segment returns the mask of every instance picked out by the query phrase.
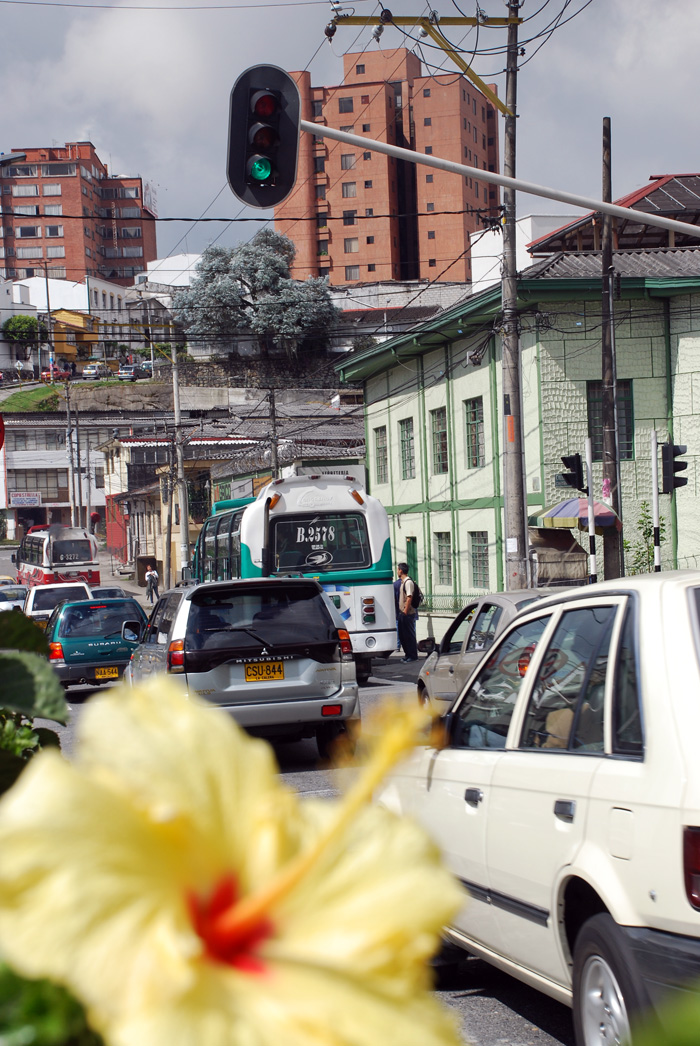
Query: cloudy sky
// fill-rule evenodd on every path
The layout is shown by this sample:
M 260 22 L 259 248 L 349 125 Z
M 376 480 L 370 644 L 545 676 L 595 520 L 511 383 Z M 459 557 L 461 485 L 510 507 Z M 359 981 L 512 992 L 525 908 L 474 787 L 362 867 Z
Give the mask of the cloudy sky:
M 263 212 L 243 211 L 225 182 L 228 97 L 235 78 L 246 66 L 265 61 L 293 70 L 310 67 L 314 84 L 341 83 L 343 52 L 377 48 L 370 31 L 339 27 L 331 46 L 322 33 L 331 13 L 328 0 L 260 0 L 120 0 L 116 2 L 0 0 L 0 36 L 3 40 L 3 101 L 0 111 L 0 151 L 89 139 L 113 173 L 139 174 L 157 186 L 160 218 L 259 217 Z M 613 143 L 613 196 L 620 196 L 646 183 L 650 175 L 700 171 L 697 53 L 700 36 L 700 3 L 688 0 L 525 0 L 520 13 L 528 21 L 519 29 L 525 48 L 518 85 L 518 175 L 523 179 L 593 197 L 600 197 L 602 119 L 611 116 Z M 200 250 L 211 241 L 231 245 L 252 235 L 261 222 L 160 222 L 158 230 L 159 255 Z M 481 30 L 479 38 L 474 70 L 504 95 L 504 55 L 492 52 L 505 45 L 505 29 Z M 565 207 L 521 195 L 518 213 L 561 213 Z M 394 14 L 423 14 L 429 8 L 415 0 L 393 0 Z M 388 28 L 379 42 L 387 52 L 406 43 L 398 30 Z M 450 71 L 453 67 L 441 52 L 422 46 L 423 58 Z M 479 0 L 485 15 L 505 16 L 503 0 Z M 379 13 L 376 0 L 353 0 L 357 14 Z M 441 16 L 458 14 L 454 0 L 434 0 Z M 473 0 L 459 0 L 463 13 L 475 14 Z M 563 10 L 562 25 L 549 35 L 546 29 Z M 475 48 L 474 29 L 463 38 L 463 48 Z M 451 39 L 459 41 L 467 30 L 449 29 Z

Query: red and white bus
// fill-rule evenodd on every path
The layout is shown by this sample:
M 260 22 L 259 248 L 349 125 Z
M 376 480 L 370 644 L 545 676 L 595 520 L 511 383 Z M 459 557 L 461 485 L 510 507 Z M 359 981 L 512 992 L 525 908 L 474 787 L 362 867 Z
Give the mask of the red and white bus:
M 17 582 L 32 586 L 64 582 L 83 581 L 89 585 L 100 585 L 100 568 L 97 553 L 97 540 L 85 529 L 54 525 L 45 530 L 26 535 L 21 541 L 17 553 L 12 557 L 17 569 Z

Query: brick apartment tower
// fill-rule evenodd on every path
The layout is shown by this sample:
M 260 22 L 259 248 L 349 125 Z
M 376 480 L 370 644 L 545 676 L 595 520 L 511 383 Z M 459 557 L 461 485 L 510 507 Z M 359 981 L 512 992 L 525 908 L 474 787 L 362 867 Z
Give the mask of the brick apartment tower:
M 496 216 L 500 202 L 499 190 L 476 177 L 463 178 L 301 133 L 297 183 L 293 194 L 275 210 L 275 229 L 291 238 L 298 249 L 292 275 L 298 279 L 327 274 L 332 285 L 398 280 L 470 281 L 469 234 L 483 227 L 478 215 Z M 468 80 L 457 75 L 423 76 L 419 59 L 405 49 L 388 52 L 345 54 L 342 86 L 312 87 L 309 72 L 292 73 L 300 88 L 303 119 L 491 171 L 499 171 L 497 110 Z
M 157 257 L 155 221 L 150 199 L 144 199 L 144 188 L 141 177 L 110 176 L 91 142 L 74 142 L 58 147 L 12 149 L 26 156 L 14 166 L 0 166 L 0 276 L 15 279 L 44 275 L 79 282 L 91 274 L 121 285 L 132 285 L 135 276 Z

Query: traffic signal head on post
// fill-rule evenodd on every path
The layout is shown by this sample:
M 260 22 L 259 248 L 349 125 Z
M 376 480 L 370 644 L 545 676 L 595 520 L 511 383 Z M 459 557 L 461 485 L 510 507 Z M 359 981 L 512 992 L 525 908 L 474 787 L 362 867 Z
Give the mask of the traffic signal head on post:
M 661 445 L 662 459 L 662 492 L 669 495 L 677 487 L 687 485 L 688 481 L 687 476 L 679 476 L 675 474 L 687 469 L 687 462 L 676 460 L 679 456 L 687 453 L 687 445 L 675 445 L 668 442 Z
M 296 83 L 286 72 L 275 66 L 262 65 L 251 67 L 239 76 L 231 91 L 228 151 L 228 181 L 233 192 L 242 202 L 254 207 L 265 208 L 276 206 L 288 196 L 295 184 L 298 152 L 300 112 L 300 97 Z
M 562 457 L 562 461 L 565 467 L 568 471 L 562 474 L 564 480 L 567 485 L 585 494 L 589 493 L 584 477 L 582 457 L 579 453 Z

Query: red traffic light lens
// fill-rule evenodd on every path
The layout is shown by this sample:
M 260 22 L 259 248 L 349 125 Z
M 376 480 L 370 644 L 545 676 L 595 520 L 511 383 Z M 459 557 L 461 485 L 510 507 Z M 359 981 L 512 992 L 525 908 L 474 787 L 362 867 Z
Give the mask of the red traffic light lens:
M 278 136 L 272 127 L 268 126 L 260 126 L 255 132 L 252 139 L 252 143 L 256 149 L 264 151 L 272 148 L 278 143 Z
M 253 111 L 255 115 L 262 119 L 268 119 L 278 110 L 278 100 L 273 94 L 267 93 L 260 93 L 254 101 L 253 106 Z

